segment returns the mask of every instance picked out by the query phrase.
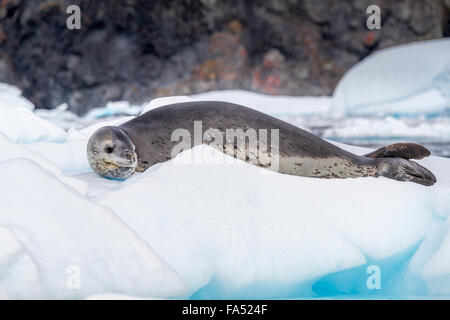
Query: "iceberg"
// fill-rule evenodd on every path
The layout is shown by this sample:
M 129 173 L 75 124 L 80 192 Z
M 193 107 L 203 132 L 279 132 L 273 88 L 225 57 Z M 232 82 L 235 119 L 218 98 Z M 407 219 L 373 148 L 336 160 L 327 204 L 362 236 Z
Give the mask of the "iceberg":
M 175 272 L 141 239 L 108 209 L 87 199 L 63 183 L 56 177 L 31 160 L 25 159 L 17 159 L 0 162 L 2 200 L 0 204 L 0 238 L 6 239 L 7 249 L 0 250 L 0 297 L 40 299 L 82 298 L 107 292 L 158 298 L 183 297 L 186 293 L 185 285 Z
M 17 107 L 24 108 L 30 110 L 34 110 L 35 108 L 34 104 L 26 98 L 22 96 L 22 91 L 16 87 L 5 83 L 0 83 L 0 104 L 7 105 L 11 107 Z
M 267 298 L 381 298 L 444 297 L 450 294 L 449 252 L 450 186 L 450 159 L 432 156 L 418 161 L 436 174 L 439 183 L 429 187 L 382 178 L 318 179 L 278 174 L 227 156 L 208 146 L 198 146 L 124 181 L 105 179 L 92 172 L 86 158 L 86 145 L 90 135 L 101 126 L 119 124 L 133 117 L 125 116 L 92 124 L 82 129 L 69 129 L 61 141 L 48 141 L 36 131 L 30 131 L 27 144 L 0 133 L 0 242 L 0 298 L 119 299 L 155 298 L 230 299 Z M 21 108 L 10 108 L 10 127 L 22 128 Z M 148 104 L 149 109 L 169 103 L 188 101 L 193 97 L 171 97 Z M 364 155 L 369 149 L 332 142 L 351 152 Z M 38 125 L 42 119 L 34 115 L 28 119 L 30 128 Z M 378 272 L 380 286 L 370 282 Z
M 363 115 L 378 116 L 382 115 L 407 116 L 427 115 L 432 116 L 446 114 L 450 107 L 450 54 L 450 39 L 442 39 L 411 43 L 381 50 L 369 56 L 351 68 L 339 82 L 333 94 L 333 99 L 331 105 L 331 112 L 335 115 Z
M 447 219 L 447 221 L 440 225 L 436 225 L 432 233 L 429 234 L 421 244 L 410 263 L 410 269 L 416 274 L 421 276 L 421 277 L 426 283 L 430 294 L 439 295 L 450 295 L 450 219 Z M 447 196 L 446 205 L 448 206 L 450 200 Z M 446 215 L 450 213 L 447 208 Z
M 10 139 L 17 142 L 26 143 L 30 143 L 38 141 L 48 141 L 61 142 L 66 139 L 66 132 L 62 129 L 48 121 L 40 118 L 34 114 L 31 110 L 21 106 L 14 106 L 4 102 L 0 98 L 0 133 L 4 134 Z
M 27 159 L 39 165 L 44 169 L 58 178 L 63 182 L 80 193 L 86 195 L 88 191 L 88 186 L 84 182 L 69 176 L 63 173 L 62 170 L 47 158 L 51 159 L 56 158 L 48 155 L 46 158 L 24 146 L 13 142 L 0 133 L 0 161 L 4 161 L 16 159 Z M 70 153 L 61 156 L 69 156 L 77 151 L 70 148 Z M 57 144 L 60 146 L 64 146 L 66 144 Z M 20 172 L 18 172 L 19 176 Z
M 35 107 L 29 100 L 21 96 L 21 91 L 15 87 L 4 83 L 0 83 L 0 133 L 14 141 L 24 143 L 29 143 L 39 141 L 52 141 L 63 142 L 66 138 L 66 131 L 48 121 L 37 116 L 32 112 Z
M 219 164 L 210 158 L 220 158 L 223 154 L 207 146 L 200 146 L 178 155 L 189 159 L 202 158 L 204 164 L 196 164 L 174 159 L 131 178 L 114 189 L 96 195 L 96 201 L 110 208 L 138 234 L 149 243 L 162 258 L 170 264 L 185 281 L 193 298 L 273 298 L 326 296 L 345 293 L 335 289 L 348 277 L 328 279 L 327 276 L 345 271 L 361 280 L 360 287 L 349 291 L 353 294 L 365 292 L 365 267 L 374 264 L 396 265 L 384 275 L 387 279 L 394 276 L 413 249 L 417 247 L 435 221 L 429 189 L 409 183 L 401 183 L 382 178 L 370 178 L 339 180 L 326 180 L 296 177 L 268 172 L 235 159 Z M 129 199 L 134 205 L 130 206 L 123 199 Z M 325 281 L 328 288 L 322 288 Z M 382 204 L 376 199 L 383 199 Z

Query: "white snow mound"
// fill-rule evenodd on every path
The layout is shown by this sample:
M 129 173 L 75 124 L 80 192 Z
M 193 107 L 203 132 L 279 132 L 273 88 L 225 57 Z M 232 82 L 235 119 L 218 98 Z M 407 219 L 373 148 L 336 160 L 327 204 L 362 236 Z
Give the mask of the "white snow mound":
M 365 264 L 369 258 L 379 260 L 399 254 L 418 244 L 424 237 L 433 219 L 433 207 L 427 188 L 411 183 L 403 183 L 385 179 L 366 178 L 342 180 L 325 180 L 277 174 L 262 174 L 266 171 L 231 158 L 224 162 L 216 161 L 224 158 L 223 154 L 208 146 L 198 146 L 179 155 L 188 159 L 202 159 L 204 164 L 189 164 L 176 158 L 136 175 L 113 190 L 97 196 L 96 201 L 110 208 L 155 249 L 157 253 L 177 271 L 187 284 L 191 293 L 202 287 L 200 297 L 234 297 L 245 298 L 287 296 L 293 292 L 299 293 L 311 292 L 311 282 L 326 275 Z
M 418 42 L 389 48 L 376 52 L 351 68 L 339 82 L 334 92 L 331 107 L 333 113 L 339 115 L 382 115 L 386 114 L 397 115 L 420 115 L 427 114 L 432 115 L 441 114 L 450 108 L 450 92 L 449 88 L 450 80 L 450 39 L 435 40 Z
M 66 132 L 60 128 L 46 120 L 37 117 L 33 112 L 26 108 L 22 107 L 13 107 L 0 100 L 0 133 L 2 133 L 15 142 L 28 143 L 39 141 L 56 141 L 61 142 L 66 139 Z
M 164 298 L 184 296 L 185 292 L 184 284 L 173 270 L 155 254 L 151 247 L 120 221 L 113 212 L 85 198 L 62 183 L 50 173 L 28 159 L 17 159 L 8 161 L 0 162 L 0 188 L 3 200 L 0 204 L 0 226 L 9 230 L 9 241 L 11 249 L 9 254 L 0 252 L 0 266 L 7 264 L 0 277 L 0 296 L 10 298 L 84 298 L 92 295 L 106 293 L 118 293 L 137 296 L 147 296 Z M 10 238 L 13 233 L 21 248 Z M 10 256 L 15 253 L 13 260 Z

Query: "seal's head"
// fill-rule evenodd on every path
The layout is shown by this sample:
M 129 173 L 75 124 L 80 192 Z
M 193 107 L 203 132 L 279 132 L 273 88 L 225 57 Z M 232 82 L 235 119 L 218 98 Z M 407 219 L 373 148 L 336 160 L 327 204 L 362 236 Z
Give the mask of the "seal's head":
M 129 137 L 118 127 L 108 126 L 98 129 L 90 138 L 87 147 L 87 152 L 88 160 L 93 170 L 99 174 L 108 178 L 117 179 L 124 179 L 130 177 L 134 172 L 138 162 L 135 150 L 135 146 Z

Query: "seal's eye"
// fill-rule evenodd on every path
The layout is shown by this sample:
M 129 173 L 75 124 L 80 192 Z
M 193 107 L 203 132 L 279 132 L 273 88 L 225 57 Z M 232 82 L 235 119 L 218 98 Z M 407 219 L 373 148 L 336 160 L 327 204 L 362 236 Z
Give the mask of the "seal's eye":
M 105 147 L 105 152 L 108 153 L 112 153 L 114 150 L 114 148 L 110 146 L 106 146 L 108 147 Z

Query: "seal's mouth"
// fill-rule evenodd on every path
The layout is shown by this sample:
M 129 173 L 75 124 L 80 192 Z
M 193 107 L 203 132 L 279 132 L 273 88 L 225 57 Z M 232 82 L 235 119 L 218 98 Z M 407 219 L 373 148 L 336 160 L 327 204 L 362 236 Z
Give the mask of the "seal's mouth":
M 115 163 L 108 161 L 104 161 L 106 160 L 102 161 L 104 166 L 112 169 L 123 168 L 135 168 L 136 166 L 135 161 L 134 161 L 131 163 Z
M 96 165 L 97 169 L 96 171 L 105 177 L 113 179 L 125 179 L 131 176 L 135 171 L 136 165 L 137 167 L 137 162 L 135 158 L 131 159 L 133 160 L 127 161 L 119 162 L 103 159 L 98 159 Z
M 124 165 L 118 165 L 114 163 L 109 162 L 105 162 L 101 171 L 103 176 L 113 179 L 124 179 L 128 178 L 135 173 L 135 166 L 128 165 L 122 166 Z

